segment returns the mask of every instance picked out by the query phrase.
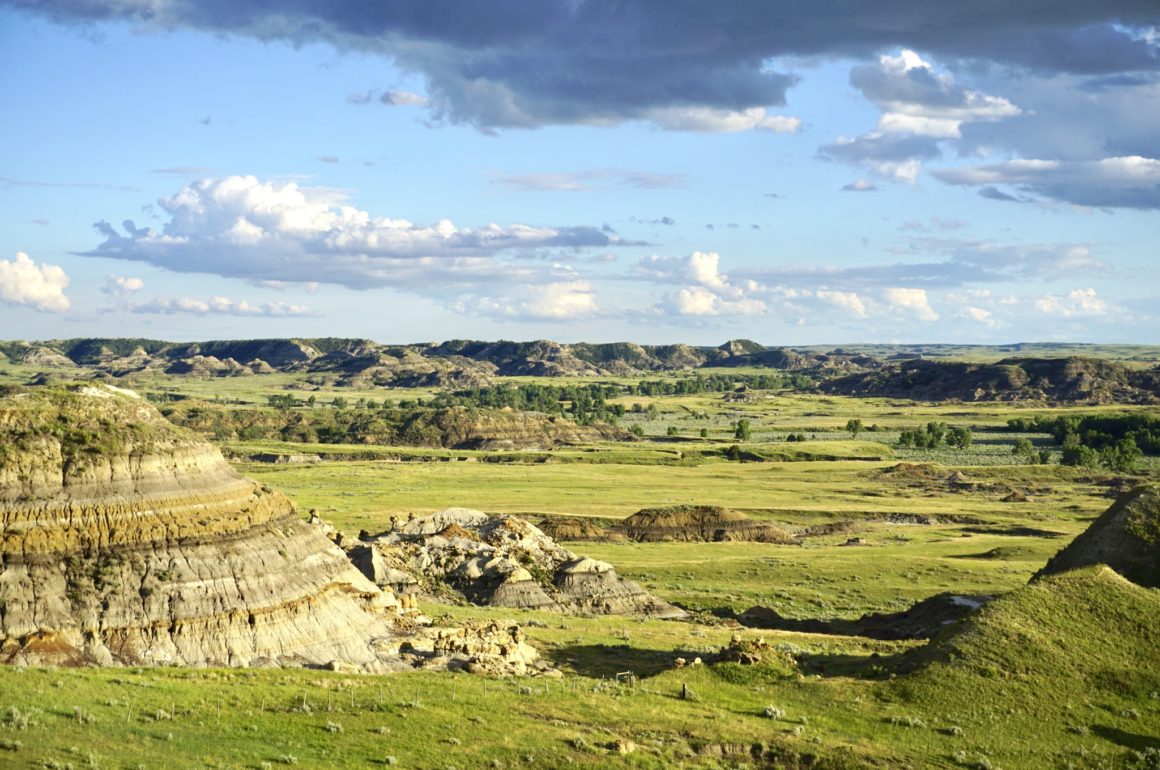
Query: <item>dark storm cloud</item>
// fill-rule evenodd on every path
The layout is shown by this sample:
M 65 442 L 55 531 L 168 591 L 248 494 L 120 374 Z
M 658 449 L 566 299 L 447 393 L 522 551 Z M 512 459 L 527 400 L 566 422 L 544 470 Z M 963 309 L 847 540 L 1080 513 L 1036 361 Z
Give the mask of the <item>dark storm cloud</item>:
M 839 55 L 862 57 L 902 45 L 940 57 L 1012 65 L 1038 71 L 1104 76 L 1160 69 L 1156 48 L 1132 28 L 1155 26 L 1160 16 L 1155 0 L 1113 0 L 1099 4 L 1083 0 L 992 0 L 947 4 L 918 0 L 888 0 L 871 4 L 854 0 L 806 1 L 739 0 L 709 4 L 696 0 L 644 0 L 628 3 L 605 0 L 491 0 L 405 1 L 385 3 L 335 3 L 330 0 L 302 0 L 276 4 L 255 0 L 0 0 L 7 4 L 66 22 L 129 20 L 163 29 L 181 27 L 301 43 L 325 41 L 340 49 L 378 53 L 424 78 L 435 118 L 470 123 L 485 129 L 567 123 L 602 123 L 651 118 L 655 110 L 695 108 L 734 111 L 782 104 L 795 76 L 769 68 L 769 60 L 783 56 Z

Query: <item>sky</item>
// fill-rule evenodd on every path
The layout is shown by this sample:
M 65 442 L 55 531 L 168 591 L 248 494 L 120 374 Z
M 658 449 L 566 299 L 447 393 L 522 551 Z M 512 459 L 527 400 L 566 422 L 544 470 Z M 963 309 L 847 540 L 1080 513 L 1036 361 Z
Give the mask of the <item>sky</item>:
M 1160 342 L 1160 5 L 1153 0 L 976 0 L 943 5 L 922 0 L 717 0 L 490 0 L 366 2 L 222 0 L 0 0 L 0 339 L 136 336 L 172 340 L 341 335 L 403 344 L 456 338 L 702 344 L 746 337 L 768 345 L 857 343 Z

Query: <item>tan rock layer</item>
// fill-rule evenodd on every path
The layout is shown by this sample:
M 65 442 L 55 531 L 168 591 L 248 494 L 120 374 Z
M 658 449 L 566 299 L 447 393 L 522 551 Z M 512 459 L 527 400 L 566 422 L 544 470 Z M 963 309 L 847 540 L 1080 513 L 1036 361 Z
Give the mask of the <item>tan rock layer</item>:
M 289 499 L 238 476 L 213 447 L 170 425 L 146 403 L 111 389 L 87 388 L 77 392 L 28 393 L 0 400 L 0 427 L 6 439 L 0 465 L 0 558 L 0 659 L 53 663 L 237 665 L 283 662 L 323 665 L 335 660 L 375 670 L 390 667 L 380 659 L 375 640 L 392 637 L 398 614 L 394 596 L 370 583 L 320 529 L 299 520 Z

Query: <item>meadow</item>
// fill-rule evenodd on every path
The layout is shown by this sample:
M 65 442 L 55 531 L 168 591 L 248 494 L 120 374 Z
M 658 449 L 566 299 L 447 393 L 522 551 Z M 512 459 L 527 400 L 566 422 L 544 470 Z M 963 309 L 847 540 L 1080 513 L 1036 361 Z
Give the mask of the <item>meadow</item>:
M 802 535 L 800 544 L 568 542 L 568 549 L 614 564 L 619 573 L 691 611 L 688 622 L 592 617 L 426 603 L 421 609 L 434 618 L 494 617 L 517 620 L 560 677 L 502 680 L 424 671 L 379 677 L 304 670 L 6 669 L 0 671 L 0 766 L 57 768 L 486 767 L 784 767 L 1155 768 L 1160 759 L 1160 659 L 1115 627 L 1126 616 L 1160 627 L 1156 590 L 1126 589 L 1098 574 L 1089 577 L 1101 590 L 1087 593 L 1067 579 L 1026 588 L 1028 578 L 1107 507 L 1118 488 L 1157 477 L 1156 458 L 1148 458 L 1130 480 L 1102 470 L 1061 466 L 1050 436 L 1005 431 L 1008 418 L 1094 410 L 1038 404 L 933 404 L 776 392 L 734 402 L 715 394 L 626 399 L 622 428 L 640 424 L 641 440 L 531 451 L 493 451 L 231 440 L 221 445 L 239 471 L 289 495 L 303 515 L 313 510 L 348 535 L 388 528 L 391 518 L 461 506 L 533 518 L 587 517 L 608 525 L 643 508 L 682 504 L 721 505 Z M 903 612 L 914 603 L 944 593 L 968 597 L 1001 597 L 983 609 L 978 634 L 951 650 L 920 640 L 887 641 L 851 636 L 742 628 L 731 618 L 757 604 L 791 620 L 852 620 L 868 613 Z M 204 381 L 152 376 L 124 384 L 213 404 L 242 402 L 264 410 L 269 395 L 296 392 L 294 374 Z M 970 428 L 975 439 L 967 449 L 898 447 L 900 432 L 933 421 Z M 691 665 L 698 656 L 707 662 L 735 637 L 763 651 L 761 665 Z M 313 392 L 317 399 L 413 400 L 431 392 L 334 390 Z M 1049 451 L 1053 462 L 1027 465 L 1011 453 L 1019 437 Z M 253 459 L 261 455 L 317 454 L 314 463 L 276 464 Z M 18 366 L 0 363 L 0 384 L 27 376 Z M 722 450 L 741 444 L 749 461 L 729 460 Z M 747 440 L 734 437 L 742 418 L 752 427 Z M 846 425 L 852 418 L 864 425 L 855 437 Z

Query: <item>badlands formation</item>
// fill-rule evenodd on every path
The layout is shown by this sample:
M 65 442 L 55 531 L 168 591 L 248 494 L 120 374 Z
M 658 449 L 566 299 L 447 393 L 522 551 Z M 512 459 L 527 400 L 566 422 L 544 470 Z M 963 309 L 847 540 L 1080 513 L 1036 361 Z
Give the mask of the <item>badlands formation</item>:
M 609 563 L 579 556 L 557 544 L 537 527 L 519 517 L 491 515 L 467 508 L 453 508 L 394 524 L 392 529 L 351 548 L 351 558 L 372 581 L 405 594 L 414 591 L 430 593 L 446 585 L 474 604 L 588 614 L 642 614 L 662 618 L 683 618 L 685 612 L 643 590 L 637 583 L 620 578 Z
M 0 397 L 0 631 L 0 661 L 31 664 L 235 666 L 294 665 L 385 671 L 420 665 L 463 668 L 488 673 L 527 673 L 546 668 L 517 628 L 490 622 L 458 629 L 435 629 L 402 602 L 364 577 L 319 527 L 301 520 L 288 498 L 233 472 L 216 448 L 170 423 L 135 394 L 104 385 L 75 389 L 41 389 Z

